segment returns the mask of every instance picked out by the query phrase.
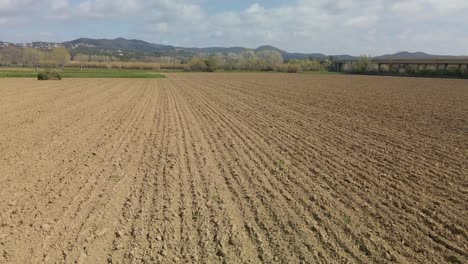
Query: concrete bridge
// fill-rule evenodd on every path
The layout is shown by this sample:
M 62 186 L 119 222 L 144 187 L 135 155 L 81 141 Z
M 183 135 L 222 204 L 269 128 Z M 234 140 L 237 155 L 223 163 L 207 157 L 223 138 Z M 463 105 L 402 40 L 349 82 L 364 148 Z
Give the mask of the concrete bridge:
M 374 64 L 378 65 L 378 69 L 381 70 L 384 65 L 388 66 L 390 71 L 397 71 L 400 69 L 405 69 L 410 67 L 414 67 L 418 70 L 424 70 L 431 66 L 438 70 L 442 70 L 446 71 L 449 66 L 455 66 L 459 70 L 463 69 L 468 69 L 468 57 L 450 57 L 446 58 L 442 58 L 420 59 L 370 59 Z M 344 70 L 344 65 L 352 63 L 358 61 L 358 59 L 354 60 L 332 60 L 332 69 L 339 72 Z

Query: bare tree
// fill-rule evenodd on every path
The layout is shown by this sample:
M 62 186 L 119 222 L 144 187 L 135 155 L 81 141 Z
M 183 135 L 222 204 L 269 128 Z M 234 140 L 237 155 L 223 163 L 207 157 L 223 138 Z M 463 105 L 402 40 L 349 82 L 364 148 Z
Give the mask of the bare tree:
M 29 65 L 34 67 L 36 71 L 39 65 L 40 61 L 44 59 L 44 53 L 40 50 L 33 48 L 24 48 L 22 51 L 22 61 L 23 65 Z
M 283 58 L 282 54 L 276 51 L 270 50 L 264 50 L 256 53 L 256 56 L 269 66 L 273 66 L 274 65 L 283 63 Z
M 63 68 L 70 60 L 71 57 L 70 54 L 66 48 L 62 47 L 59 47 L 52 50 L 49 55 L 51 60 L 53 61 L 59 66 Z
M 2 60 L 2 64 L 5 65 L 17 64 L 21 63 L 22 56 L 22 52 L 20 48 L 9 46 L 10 47 L 5 47 L 1 49 L 0 50 L 0 54 L 2 54 L 1 58 Z

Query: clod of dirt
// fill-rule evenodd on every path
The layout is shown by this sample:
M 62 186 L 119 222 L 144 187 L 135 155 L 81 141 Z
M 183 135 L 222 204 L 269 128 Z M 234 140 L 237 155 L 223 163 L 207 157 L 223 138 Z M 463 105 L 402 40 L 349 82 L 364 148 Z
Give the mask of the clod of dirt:
M 459 258 L 454 255 L 451 255 L 447 257 L 447 261 L 451 263 L 461 264 L 462 262 L 462 261 L 458 259 Z
M 40 227 L 46 232 L 49 232 L 51 228 L 52 227 L 48 224 L 44 224 Z
M 82 252 L 79 257 L 75 262 L 77 264 L 85 264 L 86 262 L 87 254 L 83 252 Z
M 217 255 L 221 257 L 225 257 L 226 255 L 225 251 L 221 248 L 219 248 L 217 252 Z
M 363 253 L 364 251 L 364 254 L 368 256 L 372 255 L 371 251 L 368 248 L 365 244 L 361 243 L 359 246 L 359 248 Z
M 116 231 L 115 235 L 117 235 L 115 236 L 119 238 L 123 237 L 124 233 L 120 230 L 118 230 L 119 231 Z
M 107 228 L 103 228 L 103 229 L 97 232 L 96 235 L 98 237 L 103 235 L 107 233 L 108 229 Z

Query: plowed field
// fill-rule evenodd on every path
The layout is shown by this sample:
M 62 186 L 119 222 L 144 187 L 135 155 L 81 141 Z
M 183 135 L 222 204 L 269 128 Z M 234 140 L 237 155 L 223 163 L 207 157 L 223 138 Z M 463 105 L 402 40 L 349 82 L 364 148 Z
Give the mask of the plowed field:
M 263 263 L 466 263 L 468 259 L 468 181 L 467 177 L 468 81 L 460 80 L 349 76 L 281 74 L 218 74 L 171 74 L 165 79 L 70 79 L 46 82 L 24 79 L 1 79 L 0 87 L 0 263 L 185 263 L 190 262 Z

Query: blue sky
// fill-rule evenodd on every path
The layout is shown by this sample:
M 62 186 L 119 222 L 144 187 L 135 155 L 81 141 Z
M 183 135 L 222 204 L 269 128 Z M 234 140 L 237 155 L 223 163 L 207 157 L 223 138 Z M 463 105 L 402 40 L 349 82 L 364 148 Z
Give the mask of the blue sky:
M 102 38 L 113 38 L 120 37 L 142 39 L 150 42 L 188 47 L 227 46 L 241 46 L 254 48 L 267 43 L 292 52 L 320 52 L 328 54 L 376 55 L 401 51 L 423 51 L 436 54 L 468 55 L 468 31 L 465 27 L 468 23 L 468 0 L 295 0 L 291 1 L 265 0 L 248 1 L 208 0 L 57 0 L 0 0 L 0 40 L 14 42 L 27 42 L 35 40 L 54 41 L 66 41 L 81 37 Z

